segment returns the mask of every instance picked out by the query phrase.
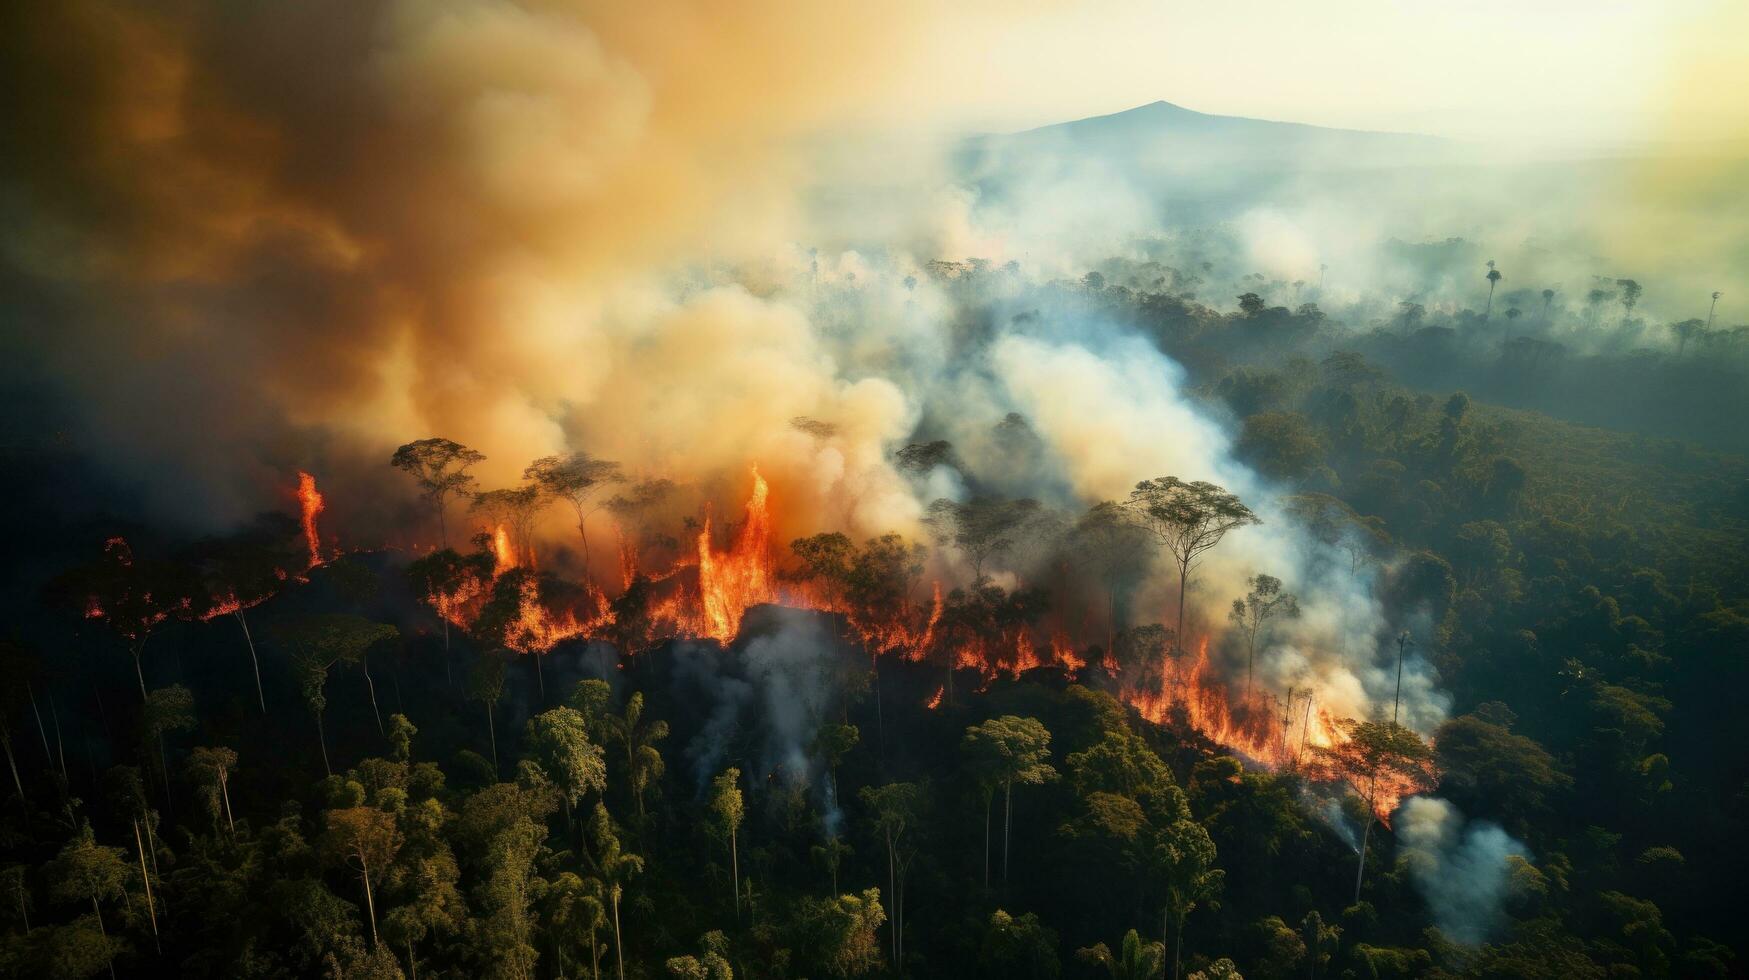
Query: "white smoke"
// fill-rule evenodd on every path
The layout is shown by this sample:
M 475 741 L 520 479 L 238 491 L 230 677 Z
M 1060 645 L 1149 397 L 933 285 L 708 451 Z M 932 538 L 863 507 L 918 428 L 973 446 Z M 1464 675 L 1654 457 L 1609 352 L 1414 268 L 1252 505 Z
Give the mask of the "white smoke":
M 1491 821 L 1467 821 L 1451 803 L 1434 797 L 1417 796 L 1407 800 L 1398 812 L 1398 839 L 1413 880 L 1427 902 L 1438 928 L 1451 940 L 1473 946 L 1485 941 L 1496 932 L 1504 916 L 1502 905 L 1509 893 L 1508 857 L 1528 858 L 1528 848 Z

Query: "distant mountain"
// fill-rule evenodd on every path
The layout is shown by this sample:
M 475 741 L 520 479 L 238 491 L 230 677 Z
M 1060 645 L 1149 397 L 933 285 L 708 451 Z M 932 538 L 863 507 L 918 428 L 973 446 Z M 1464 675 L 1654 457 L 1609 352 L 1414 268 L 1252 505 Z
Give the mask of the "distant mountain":
M 1425 135 L 1360 131 L 1202 113 L 1163 101 L 1119 112 L 1014 133 L 977 135 L 961 141 L 953 160 L 960 179 L 977 188 L 985 204 L 1028 199 L 1068 187 L 1087 189 L 1118 182 L 1153 200 L 1172 200 L 1176 220 L 1216 219 L 1262 201 L 1278 201 L 1303 194 L 1365 193 L 1365 186 L 1392 170 L 1392 179 L 1407 179 L 1424 168 L 1461 163 L 1467 151 L 1461 144 Z
M 1310 163 L 1328 166 L 1362 163 L 1398 162 L 1440 155 L 1452 149 L 1448 140 L 1423 135 L 1361 131 L 1202 113 L 1163 100 L 1121 112 L 1050 125 L 1013 134 L 976 137 L 971 142 L 976 149 L 1070 151 L 1145 164 L 1169 165 L 1187 155 L 1203 160 L 1248 161 L 1252 162 L 1291 161 L 1298 167 Z

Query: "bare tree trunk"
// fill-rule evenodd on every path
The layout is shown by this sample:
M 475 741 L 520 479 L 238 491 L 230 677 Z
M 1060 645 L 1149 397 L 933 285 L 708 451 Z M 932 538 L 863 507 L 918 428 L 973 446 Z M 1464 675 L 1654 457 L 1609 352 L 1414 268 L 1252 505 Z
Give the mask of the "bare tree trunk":
M 19 773 L 15 758 L 11 739 L 9 734 L 0 734 L 0 746 L 3 746 L 15 783 L 25 821 L 28 825 L 29 812 L 28 801 Z
M 740 891 L 741 885 L 738 873 L 738 850 L 737 841 L 738 835 L 732 828 L 731 833 L 732 876 L 732 892 L 737 925 L 740 921 L 739 910 Z
M 1011 806 L 1012 780 L 1005 785 L 1005 812 L 1004 835 L 1003 868 L 1003 878 L 1006 883 L 1008 879 L 1009 871 L 1009 845 L 1011 833 Z
M 234 614 L 243 631 L 251 657 L 258 694 L 258 701 L 263 714 L 266 714 L 265 703 L 260 674 L 258 657 L 243 610 L 239 608 Z
M 136 645 L 130 647 L 136 669 L 136 674 L 142 698 L 143 704 L 147 699 L 147 693 L 143 678 L 143 672 L 141 664 L 144 643 L 143 641 Z
M 361 667 L 366 681 L 374 717 L 381 736 L 385 733 L 375 693 L 374 682 L 368 666 L 368 655 L 361 655 Z
M 990 814 L 992 806 L 993 794 L 990 790 L 986 790 L 985 797 L 984 845 L 983 850 L 983 882 L 984 888 L 987 892 L 989 885 L 990 829 Z
M 379 940 L 374 910 L 374 898 L 369 879 L 368 865 L 361 854 L 361 875 L 367 900 L 367 908 L 372 932 L 373 948 L 379 944 Z
M 100 928 L 100 933 L 106 941 L 107 947 L 107 932 L 95 892 L 91 896 L 92 905 Z M 106 958 L 111 976 L 115 980 L 116 975 L 113 963 L 113 954 L 106 949 Z
M 413 943 L 410 940 L 407 946 L 409 961 L 410 980 L 417 980 L 416 957 L 415 951 Z
M 318 733 L 318 738 L 326 775 L 332 775 L 331 767 L 325 744 L 325 735 L 323 729 L 321 712 L 315 712 L 315 720 Z
M 34 685 L 26 683 L 42 742 L 46 759 L 53 765 L 53 757 L 46 734 L 46 729 L 36 700 L 34 696 Z
M 624 980 L 623 942 L 621 936 L 619 908 L 619 896 L 617 888 L 612 896 L 612 901 L 614 921 L 616 959 L 618 975 L 618 980 Z
M 1185 620 L 1185 604 L 1189 562 L 1180 560 L 1180 577 L 1179 606 L 1177 612 L 1177 626 L 1175 641 L 1181 655 L 1185 650 L 1184 624 Z
M 1368 805 L 1369 810 L 1363 832 L 1357 865 L 1354 903 L 1358 904 L 1360 900 L 1366 853 L 1370 829 L 1373 819 L 1370 809 L 1371 804 L 1369 800 Z
M 230 832 L 234 836 L 235 830 L 231 807 L 228 797 L 228 774 L 221 768 L 219 775 L 219 783 L 225 808 L 227 822 Z
M 488 727 L 495 775 L 495 779 L 500 773 L 495 738 L 495 728 L 491 703 L 487 701 L 486 706 L 486 712 L 488 716 Z
M 161 947 L 155 913 L 155 904 L 151 887 L 151 879 L 147 871 L 144 848 L 140 834 L 138 821 L 134 820 L 134 829 L 148 909 L 155 945 L 161 955 Z

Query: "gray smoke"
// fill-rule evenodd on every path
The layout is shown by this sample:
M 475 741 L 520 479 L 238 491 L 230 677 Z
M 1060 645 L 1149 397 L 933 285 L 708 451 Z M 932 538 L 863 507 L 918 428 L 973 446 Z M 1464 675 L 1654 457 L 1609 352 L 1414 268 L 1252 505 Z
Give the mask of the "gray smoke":
M 1502 905 L 1509 892 L 1509 857 L 1529 858 L 1528 848 L 1491 821 L 1468 821 L 1449 801 L 1419 795 L 1406 801 L 1398 813 L 1399 840 L 1413 880 L 1428 904 L 1437 926 L 1449 939 L 1467 945 L 1478 945 L 1496 932 L 1504 917 Z
M 811 750 L 828 708 L 842 697 L 842 652 L 822 618 L 812 613 L 774 608 L 769 611 L 777 629 L 753 639 L 737 653 L 721 651 L 712 644 L 685 644 L 676 650 L 676 680 L 709 694 L 711 701 L 703 726 L 685 748 L 699 793 L 733 758 L 743 758 L 759 770 L 748 774 L 750 784 L 759 785 L 758 775 L 779 776 L 792 785 L 812 785 L 822 766 Z M 825 802 L 829 824 L 837 819 L 837 805 L 828 792 Z

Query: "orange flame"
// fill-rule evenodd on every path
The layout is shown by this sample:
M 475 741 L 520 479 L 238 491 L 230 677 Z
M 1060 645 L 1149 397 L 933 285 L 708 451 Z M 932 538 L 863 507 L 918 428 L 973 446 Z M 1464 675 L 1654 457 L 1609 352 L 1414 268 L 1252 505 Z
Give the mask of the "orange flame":
M 495 558 L 494 573 L 495 577 L 517 567 L 519 563 L 515 548 L 505 527 L 501 524 L 496 527 L 491 540 L 491 547 Z
M 308 568 L 314 568 L 322 563 L 317 517 L 325 508 L 324 496 L 318 491 L 315 479 L 310 473 L 300 471 L 297 495 L 300 503 L 302 528 L 309 553 Z
M 769 542 L 771 527 L 768 506 L 768 486 L 755 467 L 752 471 L 754 485 L 746 507 L 746 519 L 728 552 L 716 552 L 711 543 L 711 523 L 708 516 L 698 538 L 699 597 L 702 622 L 699 632 L 727 644 L 738 634 L 742 617 L 750 606 L 775 601 L 773 562 Z

